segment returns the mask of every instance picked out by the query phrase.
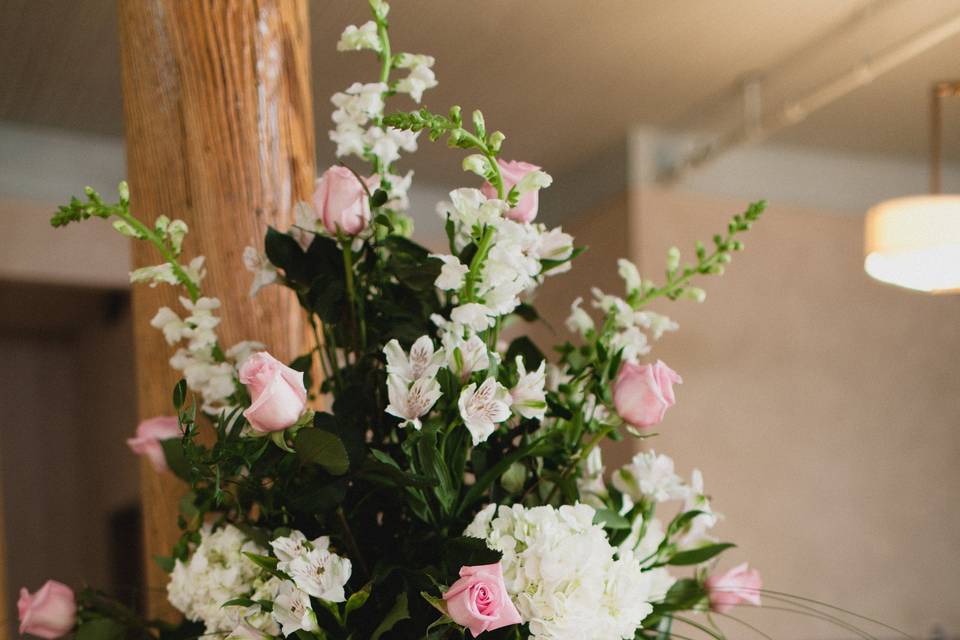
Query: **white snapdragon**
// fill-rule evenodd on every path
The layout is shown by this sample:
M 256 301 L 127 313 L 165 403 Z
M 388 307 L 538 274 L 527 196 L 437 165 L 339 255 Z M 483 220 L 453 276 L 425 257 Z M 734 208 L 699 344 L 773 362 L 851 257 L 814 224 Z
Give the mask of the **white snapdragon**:
M 396 339 L 390 340 L 383 349 L 386 359 L 388 374 L 396 376 L 405 382 L 410 383 L 422 378 L 434 378 L 445 360 L 445 354 L 443 348 L 435 351 L 433 343 L 429 336 L 425 335 L 417 339 L 411 347 L 409 354 L 404 351 Z
M 535 170 L 527 173 L 522 177 L 515 187 L 519 196 L 522 196 L 533 191 L 537 191 L 548 187 L 552 184 L 553 180 L 551 176 L 542 170 Z
M 570 314 L 565 322 L 566 326 L 571 332 L 580 334 L 585 336 L 589 331 L 593 331 L 595 327 L 593 319 L 590 316 L 581 306 L 583 302 L 583 298 L 578 296 L 571 305 L 570 310 Z
M 251 298 L 256 296 L 259 290 L 268 285 L 272 284 L 277 281 L 278 273 L 276 267 L 269 261 L 265 255 L 261 254 L 253 246 L 249 246 L 244 249 L 243 260 L 246 269 L 254 274 L 249 294 Z
M 463 286 L 465 277 L 469 270 L 468 266 L 461 263 L 457 257 L 452 255 L 436 254 L 432 254 L 431 257 L 439 259 L 443 262 L 440 273 L 436 279 L 435 286 L 441 290 L 450 291 L 457 291 Z
M 717 523 L 721 517 L 712 510 L 708 497 L 705 495 L 702 472 L 696 468 L 693 472 L 687 494 L 684 500 L 683 511 L 699 511 L 703 512 L 693 518 L 677 540 L 677 546 L 681 549 L 690 549 L 717 541 L 709 532 Z
M 478 388 L 475 382 L 462 389 L 458 402 L 461 417 L 471 434 L 474 446 L 484 442 L 495 431 L 497 423 L 501 423 L 510 417 L 510 394 L 495 378 L 489 377 Z
M 379 53 L 382 47 L 378 33 L 377 26 L 374 21 L 369 21 L 358 27 L 355 25 L 348 25 L 342 33 L 340 39 L 337 44 L 337 51 L 348 51 L 371 50 Z
M 487 199 L 479 189 L 469 188 L 462 188 L 449 192 L 449 201 L 441 202 L 437 207 L 438 214 L 445 219 L 448 215 L 454 223 L 456 231 L 454 241 L 456 250 L 460 251 L 473 240 L 472 235 L 475 225 L 483 226 L 500 220 L 509 208 L 508 204 L 501 200 Z
M 619 275 L 624 280 L 626 292 L 630 294 L 641 289 L 642 281 L 638 270 L 635 264 L 628 260 L 622 258 L 617 261 Z
M 665 332 L 676 332 L 679 328 L 679 324 L 664 315 L 651 311 L 637 311 L 633 317 L 637 325 L 649 331 L 654 340 L 659 340 Z
M 544 390 L 545 380 L 545 369 L 546 361 L 542 360 L 539 366 L 535 371 L 527 372 L 522 356 L 517 355 L 516 364 L 519 379 L 516 385 L 510 390 L 511 402 L 511 407 L 514 412 L 525 418 L 543 420 L 546 412 L 546 395 Z
M 415 102 L 420 102 L 424 91 L 437 86 L 436 78 L 432 68 L 435 62 L 434 58 L 427 55 L 402 53 L 397 56 L 396 67 L 410 70 L 408 75 L 396 82 L 396 92 L 409 94 Z
M 685 498 L 688 491 L 682 479 L 675 473 L 673 460 L 669 457 L 651 450 L 636 454 L 630 463 L 622 467 L 612 475 L 613 486 L 636 502 L 646 498 L 658 502 Z
M 489 547 L 502 552 L 501 565 L 507 590 L 524 621 L 528 622 L 532 638 L 542 640 L 633 638 L 642 621 L 651 611 L 657 586 L 651 572 L 643 572 L 635 557 L 628 553 L 619 558 L 607 539 L 603 527 L 592 523 L 596 512 L 589 506 L 581 504 L 573 506 L 525 508 L 521 505 L 490 505 L 478 514 L 464 534 L 484 539 Z
M 237 625 L 236 608 L 221 606 L 227 601 L 248 595 L 261 572 L 260 568 L 245 556 L 245 552 L 262 554 L 266 551 L 248 540 L 240 530 L 230 524 L 214 531 L 210 525 L 206 525 L 200 530 L 201 540 L 187 562 L 177 560 L 167 586 L 168 600 L 189 620 L 203 622 L 208 634 L 231 632 Z
M 534 252 L 540 260 L 564 261 L 545 272 L 549 275 L 557 275 L 569 271 L 572 267 L 570 260 L 573 254 L 574 249 L 572 236 L 562 231 L 561 226 L 546 230 L 540 225 L 539 227 L 541 231 Z
M 665 332 L 678 330 L 678 324 L 667 317 L 652 311 L 635 311 L 628 302 L 618 296 L 607 294 L 597 288 L 592 288 L 593 297 L 592 306 L 603 311 L 607 316 L 613 318 L 614 332 L 610 338 L 610 346 L 614 351 L 622 350 L 622 360 L 637 363 L 641 357 L 651 352 L 650 339 L 659 340 Z M 634 273 L 636 269 L 632 263 L 620 260 L 621 273 L 630 287 L 640 275 Z M 583 317 L 573 309 L 567 327 L 575 331 Z

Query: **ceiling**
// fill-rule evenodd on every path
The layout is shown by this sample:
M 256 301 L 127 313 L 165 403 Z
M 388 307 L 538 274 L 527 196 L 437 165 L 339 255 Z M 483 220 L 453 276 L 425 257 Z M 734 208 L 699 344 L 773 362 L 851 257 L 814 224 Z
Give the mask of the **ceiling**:
M 774 67 L 766 82 L 766 104 L 774 106 L 806 92 L 869 56 L 960 10 L 960 0 L 489 0 L 395 0 L 391 17 L 394 50 L 434 54 L 440 87 L 426 94 L 427 105 L 440 111 L 455 103 L 484 110 L 489 125 L 507 133 L 506 155 L 536 162 L 558 172 L 568 169 L 617 142 L 633 124 L 672 128 L 702 125 L 724 100 L 711 100 L 746 74 Z M 118 135 L 123 134 L 114 0 L 0 0 L 0 120 Z M 922 157 L 927 151 L 927 91 L 932 81 L 960 77 L 960 37 L 955 36 L 814 114 L 801 123 L 777 134 L 773 141 L 848 151 Z M 367 20 L 365 1 L 315 0 L 311 3 L 315 103 L 321 157 L 331 157 L 332 147 L 326 140 L 330 109 L 326 96 L 356 80 L 373 80 L 377 66 L 369 53 L 336 54 L 334 45 L 343 26 Z M 951 158 L 960 158 L 960 103 L 946 109 L 945 150 Z M 871 6 L 877 9 L 865 23 L 817 46 L 810 46 L 858 11 Z M 442 149 L 424 151 L 417 169 L 437 177 L 451 175 L 435 167 Z M 793 62 L 783 60 L 806 46 Z M 459 160 L 446 163 L 458 171 Z

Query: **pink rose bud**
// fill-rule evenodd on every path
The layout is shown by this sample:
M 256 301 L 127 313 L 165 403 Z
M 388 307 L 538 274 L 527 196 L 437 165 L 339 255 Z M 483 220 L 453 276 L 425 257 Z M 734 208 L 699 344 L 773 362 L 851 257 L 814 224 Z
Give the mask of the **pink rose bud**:
M 497 159 L 503 181 L 505 199 L 511 188 L 516 185 L 528 174 L 542 168 L 526 162 L 514 161 L 507 162 Z M 515 207 L 506 213 L 506 217 L 520 223 L 529 223 L 533 221 L 538 213 L 539 199 L 539 190 L 534 190 L 522 195 Z M 497 190 L 491 183 L 485 183 L 481 188 L 482 193 L 488 198 L 498 198 Z
M 304 374 L 285 365 L 266 352 L 258 352 L 249 357 L 241 366 L 239 372 L 239 381 L 246 386 L 252 401 L 252 405 L 243 412 L 253 430 L 263 433 L 278 431 L 288 428 L 298 421 L 306 406 L 306 390 L 303 383 Z
M 510 599 L 505 587 L 500 563 L 494 564 L 462 567 L 460 571 L 460 579 L 452 585 L 443 597 L 446 602 L 449 616 L 455 622 L 469 629 L 475 638 L 485 631 L 492 631 L 502 627 L 522 623 L 521 616 Z
M 22 588 L 17 604 L 20 623 L 19 630 L 20 634 L 28 634 L 51 640 L 68 634 L 75 626 L 77 609 L 73 589 L 59 582 L 49 579 L 36 593 L 30 594 L 26 588 Z
M 355 236 L 365 229 L 371 217 L 368 195 L 363 185 L 354 173 L 345 167 L 337 165 L 329 168 L 317 182 L 312 198 L 312 204 L 326 230 L 334 236 L 339 232 L 351 236 Z M 365 178 L 365 182 L 368 189 L 374 186 L 377 181 L 373 178 Z
M 721 575 L 710 576 L 704 583 L 707 590 L 711 609 L 718 613 L 726 613 L 741 604 L 761 605 L 760 592 L 762 585 L 760 574 L 756 569 L 748 569 L 748 563 L 743 563 Z
M 135 437 L 127 439 L 127 444 L 133 452 L 139 455 L 146 455 L 156 471 L 162 472 L 168 469 L 161 441 L 169 439 L 180 438 L 184 435 L 179 426 L 177 418 L 172 416 L 159 416 L 142 421 L 137 427 Z
M 623 364 L 614 385 L 613 396 L 617 413 L 628 423 L 636 427 L 649 427 L 661 422 L 668 408 L 675 404 L 674 384 L 682 383 L 682 378 L 659 359 L 655 364 L 640 365 L 628 362 Z

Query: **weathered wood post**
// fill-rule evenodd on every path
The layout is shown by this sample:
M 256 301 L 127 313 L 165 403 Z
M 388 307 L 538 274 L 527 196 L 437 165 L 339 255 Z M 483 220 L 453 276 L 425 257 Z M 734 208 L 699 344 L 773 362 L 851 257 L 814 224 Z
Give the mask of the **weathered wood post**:
M 248 295 L 250 280 L 240 258 L 246 245 L 261 247 L 266 225 L 288 226 L 295 201 L 308 197 L 314 176 L 315 155 L 310 74 L 308 0 L 119 0 L 119 20 L 128 174 L 133 212 L 149 221 L 162 214 L 183 219 L 190 228 L 184 256 L 206 255 L 205 294 L 221 298 L 223 320 L 219 332 L 225 348 L 243 339 L 261 340 L 280 358 L 287 360 L 299 352 L 304 332 L 295 300 L 281 288 L 264 289 L 253 304 Z M 171 391 L 178 377 L 167 364 L 172 350 L 148 323 L 161 305 L 178 308 L 174 289 L 138 287 L 133 292 L 139 417 L 172 414 Z M 154 616 L 170 613 L 165 594 L 166 578 L 151 556 L 167 554 L 179 534 L 175 518 L 183 485 L 168 475 L 158 475 L 145 463 L 141 470 L 149 610 Z M 161 263 L 161 258 L 147 243 L 134 243 L 134 267 Z

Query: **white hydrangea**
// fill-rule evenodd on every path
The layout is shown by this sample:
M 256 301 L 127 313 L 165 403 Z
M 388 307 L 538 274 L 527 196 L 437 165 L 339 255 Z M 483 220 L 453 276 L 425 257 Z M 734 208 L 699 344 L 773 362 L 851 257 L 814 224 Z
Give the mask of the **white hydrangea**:
M 245 556 L 244 552 L 262 554 L 266 551 L 248 540 L 240 530 L 230 524 L 214 531 L 210 525 L 205 525 L 201 531 L 201 540 L 187 562 L 177 560 L 167 587 L 169 601 L 189 620 L 203 622 L 208 634 L 230 632 L 238 625 L 238 610 L 234 607 L 221 607 L 223 603 L 233 599 L 246 596 L 253 591 L 261 573 L 260 568 Z
M 556 508 L 544 506 L 527 509 L 521 505 L 503 506 L 490 505 L 480 512 L 464 534 L 484 539 L 489 547 L 501 551 L 503 555 L 501 564 L 508 593 L 525 621 L 529 623 L 532 637 L 538 640 L 566 640 L 573 638 L 589 640 L 632 639 L 643 620 L 652 610 L 652 603 L 659 595 L 661 577 L 642 570 L 636 558 L 628 552 L 619 557 L 607 539 L 604 528 L 593 524 L 595 512 L 590 506 L 580 504 Z
M 645 498 L 658 502 L 687 498 L 688 490 L 682 479 L 675 473 L 673 460 L 668 456 L 649 450 L 635 455 L 630 463 L 622 467 L 613 474 L 612 481 L 614 487 L 637 502 Z

